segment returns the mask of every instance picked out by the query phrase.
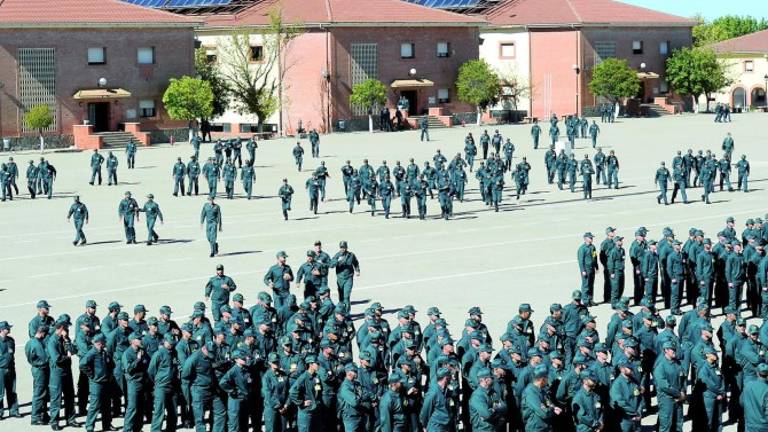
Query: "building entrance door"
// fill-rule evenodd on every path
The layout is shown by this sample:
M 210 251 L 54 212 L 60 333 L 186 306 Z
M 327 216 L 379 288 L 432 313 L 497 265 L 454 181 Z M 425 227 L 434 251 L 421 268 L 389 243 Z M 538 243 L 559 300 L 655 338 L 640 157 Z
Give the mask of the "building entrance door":
M 417 94 L 417 90 L 401 90 L 401 96 L 408 100 L 409 104 L 408 113 L 409 116 L 414 116 L 418 115 Z
M 109 130 L 110 118 L 110 104 L 107 102 L 100 102 L 96 103 L 88 103 L 88 117 L 89 121 L 93 126 L 93 132 L 103 132 Z

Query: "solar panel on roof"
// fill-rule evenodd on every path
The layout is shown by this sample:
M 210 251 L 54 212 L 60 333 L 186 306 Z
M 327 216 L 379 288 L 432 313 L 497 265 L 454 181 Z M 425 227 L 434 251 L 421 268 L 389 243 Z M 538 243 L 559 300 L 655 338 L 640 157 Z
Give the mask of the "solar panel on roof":
M 480 2 L 480 0 L 413 0 L 412 3 L 418 4 L 424 6 L 433 8 L 448 9 L 453 9 L 473 7 L 477 6 Z

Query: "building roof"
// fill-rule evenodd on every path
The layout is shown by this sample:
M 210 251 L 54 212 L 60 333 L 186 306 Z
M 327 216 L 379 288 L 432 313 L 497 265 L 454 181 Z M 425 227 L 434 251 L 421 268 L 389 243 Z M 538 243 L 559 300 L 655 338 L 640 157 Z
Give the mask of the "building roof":
M 201 19 L 181 16 L 167 12 L 147 8 L 126 3 L 116 0 L 0 0 L 0 28 L 37 27 L 139 27 L 176 26 L 191 27 L 201 23 Z
M 711 45 L 712 48 L 718 53 L 755 53 L 768 54 L 768 30 L 764 30 L 727 40 Z
M 213 15 L 206 18 L 206 27 L 257 26 L 269 25 L 269 12 L 276 9 L 281 10 L 283 21 L 287 23 L 299 23 L 307 25 L 336 25 L 363 26 L 370 24 L 400 26 L 477 26 L 486 24 L 484 19 L 435 9 L 396 0 L 265 0 L 239 13 L 231 15 Z
M 553 27 L 579 25 L 641 26 L 695 26 L 697 21 L 640 7 L 613 0 L 508 0 L 487 12 L 486 17 L 492 26 L 506 26 Z

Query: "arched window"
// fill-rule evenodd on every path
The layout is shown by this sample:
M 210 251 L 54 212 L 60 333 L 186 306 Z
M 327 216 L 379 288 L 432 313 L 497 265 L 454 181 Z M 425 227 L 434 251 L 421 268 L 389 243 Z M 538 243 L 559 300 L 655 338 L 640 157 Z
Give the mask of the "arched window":
M 747 106 L 746 93 L 742 87 L 738 87 L 733 90 L 732 97 L 733 107 L 737 109 L 740 108 L 744 108 Z
M 751 107 L 763 107 L 767 105 L 766 100 L 766 93 L 764 88 L 760 87 L 756 87 L 752 89 L 751 96 Z

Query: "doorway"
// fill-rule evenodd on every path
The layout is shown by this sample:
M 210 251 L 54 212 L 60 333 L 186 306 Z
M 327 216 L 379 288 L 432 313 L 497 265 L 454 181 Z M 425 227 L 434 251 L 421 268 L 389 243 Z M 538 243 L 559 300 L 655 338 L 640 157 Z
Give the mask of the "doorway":
M 106 102 L 100 102 L 96 103 L 88 103 L 88 117 L 89 121 L 93 126 L 93 132 L 103 132 L 109 130 L 110 118 L 110 103 Z
M 408 100 L 409 105 L 408 110 L 408 116 L 414 116 L 418 115 L 417 96 L 417 90 L 401 90 L 401 96 Z
M 646 82 L 643 80 L 641 80 L 640 83 L 639 91 L 638 92 L 637 97 L 640 101 L 640 103 L 645 103 L 646 101 Z

